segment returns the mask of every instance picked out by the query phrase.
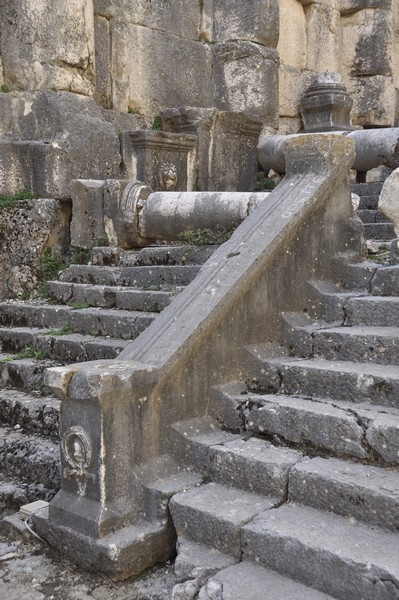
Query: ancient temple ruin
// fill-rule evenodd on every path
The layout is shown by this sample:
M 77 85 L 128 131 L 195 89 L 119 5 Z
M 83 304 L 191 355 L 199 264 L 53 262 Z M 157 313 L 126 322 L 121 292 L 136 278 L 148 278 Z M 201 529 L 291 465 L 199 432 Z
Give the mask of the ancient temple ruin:
M 121 581 L 171 559 L 176 577 L 170 600 L 259 600 L 269 588 L 277 599 L 399 599 L 399 376 L 398 367 L 399 227 L 398 178 L 399 0 L 117 0 L 0 0 L 0 473 L 1 530 L 16 539 L 27 524 L 61 557 Z

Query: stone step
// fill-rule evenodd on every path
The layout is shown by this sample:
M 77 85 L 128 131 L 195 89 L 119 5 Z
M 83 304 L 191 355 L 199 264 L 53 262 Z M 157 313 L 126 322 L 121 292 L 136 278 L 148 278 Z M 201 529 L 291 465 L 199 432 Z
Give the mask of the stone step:
M 324 398 L 372 404 L 399 408 L 399 371 L 396 365 L 383 365 L 344 361 L 340 362 L 321 359 L 280 358 L 270 358 L 263 360 L 258 353 L 259 369 L 253 380 L 249 382 L 249 389 L 256 392 L 267 393 L 279 393 Z
M 138 266 L 183 265 L 202 265 L 213 253 L 218 246 L 208 245 L 196 246 L 184 244 L 169 246 L 152 246 L 146 247 L 140 250 L 126 250 L 116 247 L 96 247 L 91 250 L 91 258 L 92 264 L 107 266 L 111 265 L 118 266 Z
M 289 484 L 289 501 L 328 511 L 394 531 L 399 530 L 399 471 L 391 469 L 386 469 L 330 458 L 314 458 L 294 465 L 290 471 Z
M 243 390 L 243 385 L 237 381 L 212 388 L 212 411 L 225 428 L 271 437 L 275 443 L 297 445 L 302 451 L 305 447 L 308 453 L 314 454 L 320 451 L 337 456 L 351 456 L 372 463 L 389 466 L 399 465 L 399 409 L 361 403 L 356 403 L 317 397 L 289 396 L 278 394 L 254 394 Z
M 301 453 L 287 448 L 277 447 L 269 442 L 255 438 L 244 438 L 221 430 L 216 421 L 206 418 L 200 418 L 175 424 L 174 429 L 180 437 L 180 445 L 178 439 L 175 447 L 179 447 L 179 454 L 185 458 L 187 466 L 203 473 L 206 478 L 210 478 L 217 483 L 247 491 L 284 500 L 287 494 L 288 474 L 291 467 L 303 458 Z
M 381 222 L 377 223 L 364 223 L 365 235 L 366 239 L 371 239 L 375 240 L 388 241 L 393 239 L 396 237 L 394 229 L 393 223 L 387 222 L 389 223 Z
M 182 286 L 186 285 L 192 281 L 198 273 L 200 266 L 193 265 L 159 266 L 118 267 L 83 265 L 70 265 L 60 276 L 60 281 L 72 283 L 81 283 L 112 286 L 119 286 L 138 287 L 149 290 L 154 290 L 166 289 L 170 286 Z
M 399 296 L 399 265 L 394 265 L 396 266 L 381 267 L 377 270 L 371 282 L 370 293 L 377 296 Z
M 85 284 L 76 284 L 57 281 L 51 281 L 46 284 L 47 292 L 50 298 L 60 303 L 66 303 L 70 304 L 72 308 L 84 307 L 88 305 L 92 307 L 111 308 L 117 308 L 125 310 L 152 312 L 160 312 L 169 304 L 173 296 L 183 288 L 178 287 L 174 293 L 170 291 L 150 291 L 119 286 L 105 286 Z
M 370 195 L 379 196 L 383 186 L 383 182 L 374 182 L 370 183 L 358 183 L 352 184 L 351 189 L 352 193 L 354 193 L 360 196 L 368 196 Z
M 285 321 L 288 325 L 286 329 L 285 338 L 292 353 L 299 357 L 321 357 L 328 360 L 348 360 L 362 362 L 371 362 L 381 364 L 399 364 L 399 327 L 377 327 L 364 325 L 343 327 L 342 326 L 330 327 L 323 323 L 311 321 L 307 323 L 300 314 L 301 326 L 296 318 L 290 319 L 290 315 L 285 315 Z
M 396 327 L 399 322 L 399 296 L 365 296 L 363 297 L 349 298 L 345 306 L 345 323 L 347 326 L 366 325 L 370 324 L 381 327 Z
M 376 272 L 382 266 L 371 261 L 357 262 L 349 262 L 345 260 L 345 256 L 338 256 L 332 258 L 331 262 L 334 275 L 334 280 L 341 291 L 350 290 L 366 292 L 370 292 L 371 282 Z
M 269 598 L 273 600 L 332 600 L 331 596 L 285 577 L 276 572 L 249 561 L 244 561 L 224 569 L 215 574 L 201 590 L 205 598 L 225 598 L 229 600 L 265 600 Z M 218 596 L 219 592 L 224 594 Z
M 54 336 L 73 333 L 79 333 L 84 335 L 103 336 L 126 339 L 134 339 L 151 324 L 155 317 L 156 313 L 146 313 L 116 309 L 100 309 L 96 308 L 74 309 L 68 306 L 30 303 L 26 302 L 15 302 L 11 303 L 0 303 L 0 327 L 33 327 L 48 328 L 48 334 Z
M 325 281 L 319 281 L 313 280 L 306 283 L 306 304 L 303 310 L 303 314 L 308 317 L 325 320 L 329 322 L 343 322 L 345 317 L 344 312 L 344 308 L 348 299 L 352 297 L 357 297 L 367 294 L 366 290 L 343 290 L 332 283 Z
M 375 195 L 360 195 L 360 200 L 358 210 L 358 212 L 362 210 L 378 210 L 379 196 Z
M 0 386 L 12 387 L 20 389 L 24 389 L 29 391 L 34 390 L 46 393 L 46 390 L 43 390 L 44 382 L 44 374 L 47 369 L 54 366 L 60 366 L 59 362 L 51 360 L 41 360 L 33 358 L 29 359 L 17 359 L 13 360 L 9 355 L 2 354 L 0 357 Z
M 18 355 L 31 352 L 33 358 L 36 353 L 38 358 L 49 358 L 67 363 L 116 358 L 125 347 L 129 344 L 131 340 L 124 340 L 117 338 L 76 334 L 60 335 L 55 331 L 55 335 L 48 335 L 49 330 L 30 327 L 17 327 L 13 328 L 0 328 L 0 345 L 2 353 L 8 353 L 10 359 L 18 359 Z
M 242 528 L 243 559 L 259 563 L 306 585 L 313 586 L 337 599 L 387 600 L 397 598 L 399 593 L 399 534 L 353 522 L 344 517 L 310 507 L 295 505 L 284 505 L 277 509 L 264 512 Z
M 60 453 L 59 444 L 49 439 L 25 434 L 5 428 L 0 428 L 0 470 L 3 479 L 16 480 L 20 483 L 39 484 L 48 490 L 58 490 L 60 486 Z
M 241 528 L 258 514 L 279 504 L 279 500 L 275 498 L 269 498 L 213 483 L 209 483 L 177 494 L 171 499 L 170 510 L 177 535 L 210 546 L 223 553 L 237 558 L 241 557 Z
M 12 427 L 23 433 L 34 434 L 51 437 L 58 440 L 59 414 L 60 404 L 60 400 L 50 397 L 46 397 L 13 389 L 0 388 L 0 426 L 5 426 Z
M 357 211 L 357 215 L 361 220 L 364 224 L 369 223 L 391 223 L 391 221 L 385 214 L 378 210 L 374 209 L 361 209 Z

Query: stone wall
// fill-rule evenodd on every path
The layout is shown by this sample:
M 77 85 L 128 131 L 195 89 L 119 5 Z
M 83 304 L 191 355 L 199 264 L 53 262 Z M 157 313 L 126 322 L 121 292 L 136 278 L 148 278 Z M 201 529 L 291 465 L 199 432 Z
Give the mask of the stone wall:
M 301 124 L 299 103 L 304 91 L 312 79 L 313 73 L 327 70 L 342 73 L 346 86 L 354 101 L 352 119 L 354 126 L 391 126 L 397 123 L 397 105 L 396 98 L 399 81 L 397 58 L 399 45 L 398 20 L 399 4 L 398 0 L 280 0 L 280 35 L 277 49 L 280 57 L 279 110 L 280 116 L 279 133 L 294 133 L 300 130 Z

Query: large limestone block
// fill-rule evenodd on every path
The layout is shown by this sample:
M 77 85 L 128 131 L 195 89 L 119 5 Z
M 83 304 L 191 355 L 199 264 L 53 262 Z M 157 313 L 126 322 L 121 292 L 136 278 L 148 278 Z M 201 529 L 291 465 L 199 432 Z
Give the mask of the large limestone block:
M 130 24 L 140 25 L 147 28 L 162 31 L 181 37 L 193 40 L 197 40 L 198 38 L 201 20 L 201 3 L 197 0 L 190 1 L 184 0 L 93 0 L 95 14 L 103 16 L 109 19 L 116 18 Z
M 277 47 L 281 62 L 287 65 L 299 68 L 306 68 L 307 52 L 306 27 L 306 22 L 304 10 L 298 0 L 280 0 L 279 40 Z
M 345 72 L 349 73 L 353 76 L 391 75 L 393 70 L 394 26 L 393 16 L 391 11 L 379 9 L 367 9 L 342 18 L 341 22 L 342 28 L 342 66 Z
M 68 198 L 70 194 L 70 181 L 74 178 L 91 178 L 96 179 L 120 176 L 120 166 L 121 158 L 118 132 L 114 126 L 105 120 L 101 108 L 90 98 L 66 92 L 50 92 L 0 94 L 0 136 L 1 140 L 0 163 L 0 193 L 13 193 L 25 187 L 44 197 Z
M 242 112 L 261 119 L 270 127 L 277 127 L 278 117 L 278 56 L 276 51 L 264 47 L 250 42 L 230 42 L 213 45 L 213 75 L 214 105 L 221 111 Z
M 73 91 L 85 95 L 92 94 L 94 45 L 93 9 L 92 0 L 69 0 L 63 3 L 56 0 L 20 0 L 16 2 L 0 0 L 0 40 L 5 80 L 12 90 L 33 90 L 49 88 Z
M 112 66 L 113 108 L 126 112 L 130 106 L 130 111 L 148 115 L 156 115 L 163 109 L 184 104 L 209 106 L 211 102 L 211 52 L 208 44 L 189 40 L 150 28 L 127 23 L 119 19 L 113 19 L 111 27 L 112 45 Z
M 384 183 L 379 200 L 378 207 L 387 217 L 393 221 L 396 236 L 399 238 L 399 168 L 394 170 Z
M 346 87 L 354 102 L 351 115 L 353 125 L 366 127 L 375 126 L 392 127 L 395 122 L 396 100 L 396 90 L 392 78 L 379 75 L 374 76 L 351 78 L 345 78 Z
M 213 41 L 218 42 L 224 42 L 238 40 L 246 40 L 259 43 L 269 48 L 276 48 L 278 40 L 279 30 L 279 9 L 278 0 L 247 0 L 244 2 L 237 2 L 237 0 L 214 0 L 214 34 Z
M 374 8 L 391 9 L 393 4 L 394 0 L 340 0 L 340 8 L 341 14 L 346 14 L 351 13 L 368 8 Z
M 111 32 L 109 19 L 101 16 L 95 16 L 94 26 L 95 40 L 95 70 L 96 76 L 95 97 L 96 101 L 106 108 L 112 107 L 112 89 L 111 66 Z
M 307 67 L 315 72 L 328 70 L 334 72 L 340 71 L 340 65 L 339 61 L 340 53 L 340 12 L 329 5 L 316 3 L 310 5 L 306 12 L 307 44 Z
M 280 117 L 300 117 L 300 103 L 306 90 L 312 82 L 312 74 L 308 71 L 302 71 L 294 67 L 281 64 L 279 71 L 279 85 Z

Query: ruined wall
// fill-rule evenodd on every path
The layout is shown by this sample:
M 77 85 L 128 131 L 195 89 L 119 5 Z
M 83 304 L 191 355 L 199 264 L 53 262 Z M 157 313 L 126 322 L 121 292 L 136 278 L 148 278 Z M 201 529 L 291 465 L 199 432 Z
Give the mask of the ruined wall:
M 399 0 L 280 0 L 280 35 L 278 47 L 280 58 L 280 91 L 279 95 L 280 133 L 291 133 L 299 131 L 301 126 L 299 103 L 304 91 L 311 81 L 313 73 L 326 70 L 340 72 L 354 101 L 352 120 L 354 125 L 366 127 L 375 126 L 391 126 L 397 124 L 397 92 L 399 85 L 398 51 L 399 47 Z

